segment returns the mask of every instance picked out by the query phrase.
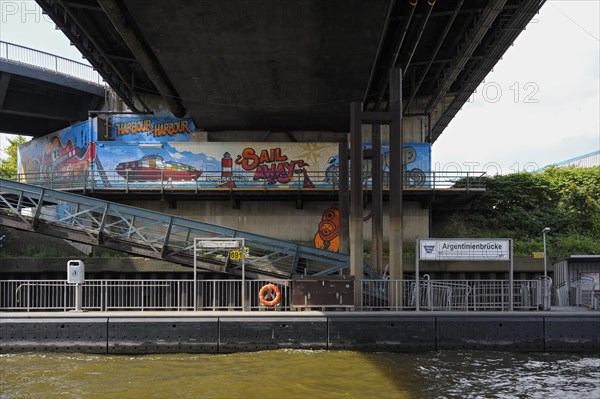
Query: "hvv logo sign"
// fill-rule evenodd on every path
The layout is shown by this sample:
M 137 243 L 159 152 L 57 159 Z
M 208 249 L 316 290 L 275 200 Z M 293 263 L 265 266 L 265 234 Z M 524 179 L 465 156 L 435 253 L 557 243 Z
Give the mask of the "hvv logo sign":
M 433 245 L 424 245 L 423 247 L 425 250 L 427 254 L 432 254 L 435 248 L 435 246 Z

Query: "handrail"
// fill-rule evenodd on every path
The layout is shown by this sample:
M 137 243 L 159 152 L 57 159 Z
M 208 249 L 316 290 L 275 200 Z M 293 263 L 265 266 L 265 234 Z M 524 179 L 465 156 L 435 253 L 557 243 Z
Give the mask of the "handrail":
M 544 310 L 535 290 L 520 290 L 523 286 L 533 288 L 538 286 L 538 280 L 515 280 L 511 288 L 507 280 L 423 280 L 421 284 L 431 284 L 432 291 L 430 295 L 417 297 L 415 293 L 415 279 L 400 280 L 366 279 L 354 286 L 362 300 L 355 306 L 357 310 L 411 310 L 423 309 L 446 311 L 496 311 L 507 307 L 509 295 L 513 295 L 516 310 Z M 186 279 L 87 279 L 82 286 L 83 307 L 87 310 L 192 310 L 194 292 L 193 288 L 194 280 Z M 269 278 L 253 280 L 221 279 L 199 280 L 195 283 L 203 289 L 198 289 L 202 310 L 242 310 L 241 295 L 241 284 L 245 284 L 250 306 L 245 310 L 265 310 L 259 300 L 259 289 L 267 283 L 277 284 L 282 293 L 282 302 L 277 306 L 277 310 L 291 310 L 295 306 L 303 306 L 293 300 L 294 280 Z M 68 310 L 76 307 L 74 286 L 65 280 L 0 280 L 0 310 Z M 337 302 L 326 305 L 314 306 L 320 308 L 327 307 L 335 311 L 341 308 Z M 23 302 L 19 297 L 26 288 L 27 299 Z M 17 291 L 16 297 L 9 294 Z M 417 308 L 416 301 L 422 305 Z
M 0 59 L 6 60 L 15 63 L 26 64 L 41 69 L 51 71 L 55 73 L 68 76 L 91 83 L 97 86 L 104 86 L 104 82 L 100 74 L 89 65 L 42 51 L 8 42 L 0 41 Z
M 205 190 L 224 189 L 228 191 L 234 191 L 239 188 L 246 189 L 275 190 L 289 189 L 300 190 L 306 189 L 310 190 L 317 189 L 334 190 L 338 188 L 338 181 L 330 177 L 326 171 L 306 171 L 306 175 L 299 174 L 291 178 L 288 183 L 269 182 L 265 179 L 254 180 L 254 172 L 240 171 L 235 171 L 232 180 L 225 180 L 221 177 L 219 172 L 208 172 L 189 180 L 173 181 L 164 170 L 158 176 L 156 171 L 90 170 L 55 171 L 50 168 L 50 172 L 34 173 L 20 173 L 8 179 L 23 183 L 30 184 L 52 189 L 76 191 L 100 191 L 123 190 L 127 192 L 131 190 L 159 190 L 163 192 L 175 189 L 179 191 L 187 189 L 195 191 Z M 405 189 L 427 190 L 452 189 L 467 191 L 485 189 L 485 172 L 463 172 L 429 171 L 422 174 L 423 178 L 418 182 L 405 179 L 404 185 Z M 365 189 L 370 189 L 371 185 L 370 176 L 364 176 Z M 389 182 L 384 179 L 383 190 L 388 189 Z M 305 181 L 310 181 L 309 185 L 305 185 Z

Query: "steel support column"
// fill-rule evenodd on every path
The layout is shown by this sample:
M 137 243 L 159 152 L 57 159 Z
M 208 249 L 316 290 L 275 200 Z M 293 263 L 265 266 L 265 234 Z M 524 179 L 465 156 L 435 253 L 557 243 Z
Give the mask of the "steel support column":
M 362 169 L 363 154 L 362 141 L 362 102 L 353 102 L 351 105 L 351 146 L 350 150 L 351 156 L 351 166 L 350 170 L 351 182 L 350 194 L 351 196 L 350 204 L 351 208 L 350 215 L 350 274 L 355 277 L 355 284 L 357 288 L 355 291 L 355 306 L 360 308 L 361 304 L 363 269 L 363 216 L 362 218 L 363 204 Z
M 349 171 L 348 166 L 349 154 L 347 141 L 339 144 L 339 222 L 340 244 L 339 252 L 346 254 L 349 253 L 349 206 Z
M 373 267 L 379 273 L 383 272 L 382 258 L 383 248 L 383 197 L 382 193 L 383 183 L 381 155 L 381 125 L 376 124 L 372 126 L 372 148 L 373 152 L 372 165 L 372 223 Z
M 393 116 L 390 126 L 390 165 L 389 210 L 389 268 L 391 280 L 400 280 L 398 295 L 390 299 L 393 306 L 398 306 L 402 304 L 402 288 L 403 268 L 402 260 L 403 230 L 403 154 L 402 150 L 403 138 L 402 99 L 402 70 L 399 68 L 390 69 L 390 88 L 389 92 L 390 96 L 390 105 L 389 110 Z

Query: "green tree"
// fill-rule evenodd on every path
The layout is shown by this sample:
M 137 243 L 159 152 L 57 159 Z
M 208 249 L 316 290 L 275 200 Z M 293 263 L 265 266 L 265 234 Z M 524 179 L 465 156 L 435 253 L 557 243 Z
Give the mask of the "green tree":
M 555 167 L 547 169 L 542 173 L 543 178 L 547 181 L 552 190 L 557 193 L 559 200 L 557 205 L 564 219 L 567 229 L 574 234 L 583 234 L 590 233 L 595 237 L 600 238 L 600 166 L 591 168 L 559 168 Z
M 446 219 L 442 227 L 436 233 L 443 237 L 508 237 L 514 239 L 516 254 L 528 256 L 534 251 L 541 251 L 541 230 L 545 227 L 551 227 L 549 252 L 554 256 L 566 256 L 572 254 L 600 254 L 600 167 L 588 168 L 559 168 L 553 167 L 536 174 L 520 173 L 484 178 L 486 192 L 471 203 L 471 209 L 456 211 Z
M 5 151 L 7 156 L 7 158 L 3 160 L 0 160 L 0 177 L 7 179 L 15 179 L 17 174 L 17 154 L 19 145 L 24 143 L 28 140 L 20 135 L 13 138 L 8 139 L 9 145 Z

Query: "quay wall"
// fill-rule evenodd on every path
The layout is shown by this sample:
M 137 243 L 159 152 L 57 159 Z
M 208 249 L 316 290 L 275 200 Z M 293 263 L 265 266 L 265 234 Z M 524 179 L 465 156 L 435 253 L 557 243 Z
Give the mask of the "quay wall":
M 410 312 L 326 312 L 304 311 L 291 313 L 271 312 L 197 312 L 186 314 L 167 312 L 133 312 L 3 313 L 0 319 L 0 353 L 29 352 L 67 352 L 109 354 L 191 353 L 226 353 L 281 349 L 345 350 L 397 352 L 421 352 L 445 350 L 480 350 L 600 353 L 600 313 L 596 312 Z

